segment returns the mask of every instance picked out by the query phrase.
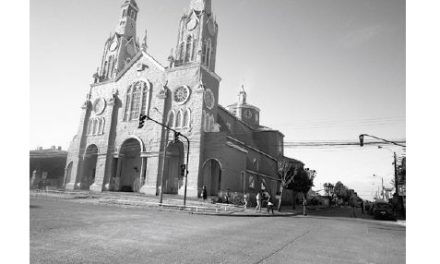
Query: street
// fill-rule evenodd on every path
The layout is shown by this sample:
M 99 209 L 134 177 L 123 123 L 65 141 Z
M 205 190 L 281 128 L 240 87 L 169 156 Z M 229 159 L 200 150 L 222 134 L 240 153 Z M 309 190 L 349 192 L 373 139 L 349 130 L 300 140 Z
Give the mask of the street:
M 194 215 L 178 211 L 164 211 L 153 208 L 126 208 L 79 203 L 63 200 L 36 198 L 30 198 L 30 263 L 328 263 L 405 263 L 405 246 L 406 228 L 391 222 L 374 221 L 364 219 L 336 218 L 319 216 L 267 217 L 245 217 Z

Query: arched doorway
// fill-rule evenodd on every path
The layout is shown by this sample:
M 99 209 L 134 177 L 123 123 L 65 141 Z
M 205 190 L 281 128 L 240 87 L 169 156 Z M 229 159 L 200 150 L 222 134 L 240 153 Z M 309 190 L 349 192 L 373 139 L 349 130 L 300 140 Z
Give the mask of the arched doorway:
M 71 174 L 73 163 L 74 162 L 70 162 L 67 166 L 65 172 L 64 180 L 62 188 L 63 187 L 65 188 L 68 183 L 70 182 L 71 178 Z
M 164 183 L 164 193 L 171 194 L 177 194 L 179 189 L 183 183 L 183 179 L 180 172 L 180 167 L 184 162 L 184 147 L 182 142 L 174 142 L 169 144 L 167 148 L 166 159 L 165 163 L 163 185 Z
M 117 176 L 117 183 L 115 187 L 116 191 L 127 192 L 138 192 L 140 188 L 140 183 L 142 167 L 142 161 L 140 156 L 141 150 L 141 146 L 139 141 L 134 138 L 130 138 L 123 143 L 121 147 L 119 156 L 120 160 L 119 164 L 120 168 L 118 169 L 119 173 Z
M 203 178 L 201 186 L 205 185 L 207 189 L 207 192 L 208 196 L 213 196 L 217 195 L 221 187 L 221 167 L 218 161 L 214 159 L 209 159 L 211 160 L 206 161 L 203 167 Z
M 89 190 L 90 186 L 94 183 L 96 171 L 96 167 L 98 154 L 98 148 L 95 144 L 88 146 L 84 154 L 83 172 L 80 183 L 80 189 L 83 190 Z

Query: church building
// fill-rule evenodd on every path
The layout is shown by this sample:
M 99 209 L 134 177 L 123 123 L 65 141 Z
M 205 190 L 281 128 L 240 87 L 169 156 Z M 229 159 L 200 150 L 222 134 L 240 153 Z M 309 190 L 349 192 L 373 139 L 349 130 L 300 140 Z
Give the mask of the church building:
M 185 169 L 187 169 L 187 193 L 189 197 L 198 197 L 203 186 L 207 187 L 208 195 L 215 196 L 222 190 L 254 193 L 263 188 L 274 194 L 279 190 L 277 171 L 277 162 L 283 155 L 283 133 L 260 125 L 260 109 L 248 102 L 245 90 L 241 88 L 236 102 L 226 107 L 219 105 L 218 100 L 221 89 L 237 89 L 233 88 L 220 88 L 221 79 L 215 70 L 217 50 L 218 26 L 211 7 L 211 0 L 191 0 L 189 11 L 182 16 L 178 25 L 177 44 L 168 59 L 168 65 L 163 65 L 148 53 L 146 35 L 141 44 L 137 41 L 136 25 L 139 9 L 135 0 L 125 0 L 121 6 L 120 15 L 115 31 L 105 42 L 101 65 L 93 76 L 94 81 L 81 108 L 79 127 L 69 147 L 65 177 L 66 189 L 74 190 L 138 192 L 157 196 L 162 187 L 164 193 L 184 195 Z M 180 136 L 147 118 L 143 127 L 139 126 L 141 114 L 176 130 L 189 139 L 190 145 Z M 186 165 L 187 154 L 189 161 Z

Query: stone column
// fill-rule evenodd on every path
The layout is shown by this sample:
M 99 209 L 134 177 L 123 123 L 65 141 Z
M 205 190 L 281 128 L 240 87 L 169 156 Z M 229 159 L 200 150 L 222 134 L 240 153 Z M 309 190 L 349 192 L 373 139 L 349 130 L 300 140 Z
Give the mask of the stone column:
M 73 190 L 77 187 L 75 183 L 81 180 L 82 173 L 81 164 L 82 157 L 81 157 L 85 150 L 84 147 L 87 135 L 87 131 L 88 123 L 92 107 L 90 100 L 90 94 L 88 94 L 87 99 L 84 103 L 81 108 L 82 109 L 80 119 L 79 125 L 77 133 L 77 139 L 69 151 L 72 158 L 72 164 L 71 177 L 70 182 L 66 184 L 66 190 Z
M 107 157 L 107 155 L 105 154 L 98 154 L 96 166 L 95 178 L 94 182 L 90 187 L 90 191 L 97 192 L 102 192 L 103 188 L 103 187 L 105 172 Z
M 145 184 L 141 187 L 140 192 L 151 195 L 157 195 L 157 190 L 158 180 L 160 177 L 160 165 L 162 161 L 160 160 L 161 153 L 165 147 L 162 139 L 165 137 L 165 129 L 159 125 L 151 122 L 151 129 L 154 136 L 154 143 L 148 146 L 148 151 L 140 156 L 146 158 L 146 165 Z M 157 111 L 150 111 L 149 116 L 159 122 L 164 123 L 166 122 L 167 114 L 168 112 L 166 108 L 166 100 L 168 96 L 168 89 L 165 85 L 161 91 L 156 96 L 158 99 L 156 103 L 156 107 L 161 113 Z

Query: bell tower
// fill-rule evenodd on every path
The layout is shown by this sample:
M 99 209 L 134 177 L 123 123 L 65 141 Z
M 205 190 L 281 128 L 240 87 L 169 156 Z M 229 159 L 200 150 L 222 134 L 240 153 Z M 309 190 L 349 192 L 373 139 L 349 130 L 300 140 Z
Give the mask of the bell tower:
M 218 25 L 211 9 L 211 0 L 191 0 L 189 11 L 183 15 L 180 21 L 179 26 L 178 38 L 174 56 L 171 59 L 171 67 L 177 67 L 192 63 L 198 63 L 202 65 L 210 71 L 215 72 L 215 67 L 218 29 Z
M 119 21 L 116 27 L 115 32 L 110 35 L 105 44 L 101 64 L 94 76 L 94 82 L 97 83 L 104 82 L 115 78 L 117 74 L 125 68 L 125 67 L 140 50 L 140 46 L 136 39 L 136 21 L 139 9 L 135 0 L 124 0 L 124 1 L 121 7 L 121 11 Z
M 125 0 L 121 7 L 121 13 L 119 23 L 116 27 L 116 32 L 117 34 L 125 36 L 126 38 L 130 38 L 136 36 L 136 23 L 137 15 L 139 10 L 137 4 L 134 0 Z

